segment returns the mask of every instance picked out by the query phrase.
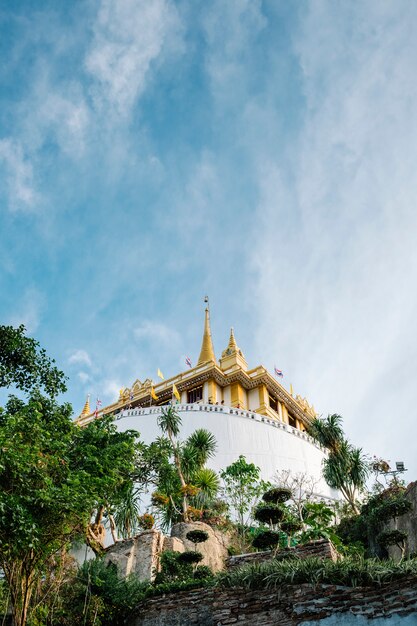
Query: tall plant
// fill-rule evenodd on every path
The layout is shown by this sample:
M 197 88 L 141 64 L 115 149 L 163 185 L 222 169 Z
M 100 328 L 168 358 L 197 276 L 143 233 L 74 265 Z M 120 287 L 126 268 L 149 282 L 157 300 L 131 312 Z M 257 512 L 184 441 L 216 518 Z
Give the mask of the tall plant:
M 359 514 L 359 508 L 357 502 L 359 494 L 364 490 L 369 471 L 369 464 L 361 448 L 354 448 L 345 437 L 342 427 L 342 419 L 340 415 L 334 414 L 324 419 L 318 418 L 313 419 L 308 427 L 308 432 L 322 445 L 328 449 L 328 455 L 323 462 L 323 475 L 327 483 L 331 487 L 339 490 L 355 514 Z

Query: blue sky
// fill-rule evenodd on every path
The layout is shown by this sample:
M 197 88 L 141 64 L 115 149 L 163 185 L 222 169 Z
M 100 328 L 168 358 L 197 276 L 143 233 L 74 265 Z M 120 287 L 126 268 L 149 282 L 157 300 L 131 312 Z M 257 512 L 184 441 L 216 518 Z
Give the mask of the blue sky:
M 65 3 L 0 1 L 0 310 L 2 323 L 24 323 L 70 376 L 68 398 L 79 413 L 88 392 L 108 403 L 116 397 L 118 389 L 138 378 L 155 377 L 158 366 L 169 377 L 184 368 L 185 354 L 196 360 L 201 342 L 204 294 L 210 295 L 214 341 L 217 354 L 226 346 L 231 325 L 250 365 L 277 366 L 285 372 L 284 384 L 308 398 L 320 413 L 341 412 L 350 438 L 370 453 L 407 462 L 410 480 L 416 476 L 415 444 L 417 429 L 415 400 L 417 285 L 417 106 L 417 4 L 411 0 L 369 2 L 244 0 L 197 2 L 190 0 L 96 0 Z

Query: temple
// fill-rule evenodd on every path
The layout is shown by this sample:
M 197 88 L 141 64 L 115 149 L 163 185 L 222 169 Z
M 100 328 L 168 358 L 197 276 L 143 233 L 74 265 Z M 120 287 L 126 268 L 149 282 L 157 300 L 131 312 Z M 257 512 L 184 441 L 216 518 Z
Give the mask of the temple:
M 168 379 L 155 384 L 150 378 L 143 381 L 135 380 L 131 387 L 122 388 L 117 401 L 101 410 L 100 414 L 117 413 L 124 409 L 141 408 L 166 405 L 173 400 L 182 404 L 202 403 L 250 410 L 282 422 L 305 432 L 306 422 L 315 416 L 314 408 L 304 399 L 299 396 L 295 398 L 261 365 L 249 370 L 244 356 L 235 339 L 233 328 L 231 328 L 229 341 L 218 362 L 215 356 L 210 325 L 210 316 L 208 306 L 205 311 L 205 319 L 202 343 L 197 365 Z M 82 424 L 94 417 L 88 399 L 78 420 Z M 173 396 L 173 388 L 174 384 L 180 396 L 179 402 Z
M 244 354 L 237 344 L 233 329 L 220 359 L 216 358 L 210 326 L 210 311 L 207 305 L 200 354 L 196 365 L 170 378 L 156 383 L 152 379 L 135 380 L 133 384 L 120 390 L 119 398 L 114 403 L 92 413 L 88 399 L 77 421 L 81 426 L 102 415 L 111 414 L 117 415 L 119 429 L 137 429 L 147 444 L 160 436 L 157 425 L 157 418 L 166 404 L 173 403 L 182 420 L 181 438 L 185 438 L 196 428 L 205 428 L 213 433 L 217 441 L 216 457 L 210 461 L 210 466 L 217 471 L 223 469 L 242 455 L 259 466 L 264 479 L 273 480 L 276 473 L 282 471 L 305 474 L 317 483 L 318 494 L 327 498 L 334 498 L 338 495 L 327 486 L 322 477 L 322 461 L 326 453 L 306 432 L 307 423 L 317 414 L 304 397 L 293 397 L 263 365 L 249 369 Z

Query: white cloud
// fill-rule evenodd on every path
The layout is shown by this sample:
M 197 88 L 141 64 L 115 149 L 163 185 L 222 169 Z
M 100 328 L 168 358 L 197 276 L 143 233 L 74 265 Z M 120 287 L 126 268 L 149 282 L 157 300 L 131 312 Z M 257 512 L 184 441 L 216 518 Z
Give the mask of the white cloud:
M 81 383 L 85 384 L 89 382 L 91 379 L 89 374 L 85 372 L 81 371 L 77 373 L 77 377 L 80 379 Z
M 137 339 L 152 342 L 156 342 L 167 346 L 170 345 L 178 345 L 180 338 L 179 333 L 166 325 L 161 323 L 150 321 L 143 321 L 141 325 L 134 329 L 134 334 Z
M 81 349 L 76 350 L 69 356 L 68 361 L 69 364 L 79 364 L 84 365 L 88 367 L 92 367 L 92 361 L 90 356 L 87 351 Z
M 21 299 L 17 304 L 17 310 L 12 316 L 10 322 L 12 325 L 16 326 L 23 324 L 29 334 L 33 334 L 38 329 L 45 303 L 43 294 L 37 289 L 32 287 L 26 289 Z
M 417 23 L 417 7 L 380 3 L 367 4 L 360 7 L 323 2 L 310 4 L 295 45 L 303 72 L 306 110 L 304 131 L 293 151 L 295 185 L 287 182 L 281 164 L 259 160 L 261 199 L 258 208 L 259 228 L 255 235 L 262 243 L 253 256 L 259 279 L 255 302 L 259 302 L 258 351 L 287 372 L 290 381 L 323 412 L 342 412 L 349 435 L 370 452 L 390 456 L 405 456 L 405 462 L 415 463 L 413 441 L 417 434 L 417 427 L 406 418 L 414 399 L 410 374 L 417 366 L 415 319 L 417 304 L 417 262 L 415 236 L 417 229 L 415 164 L 417 160 L 417 111 L 412 104 L 417 98 L 414 61 L 417 54 L 417 45 L 411 25 Z M 395 391 L 389 385 L 395 380 Z
M 144 91 L 151 67 L 165 54 L 172 54 L 181 49 L 180 31 L 181 27 L 178 13 L 173 3 L 168 0 L 154 0 L 150 2 L 143 0 L 128 0 L 121 2 L 114 0 L 102 0 L 93 29 L 94 33 L 93 42 L 85 61 L 86 68 L 96 83 L 92 92 L 97 109 L 107 108 L 122 116 L 129 115 L 136 100 Z
M 13 211 L 35 211 L 40 197 L 35 188 L 33 167 L 32 163 L 25 153 L 24 149 L 20 141 L 10 138 L 0 139 L 0 177 L 3 169 L 3 174 L 4 186 L 7 190 L 9 208 Z

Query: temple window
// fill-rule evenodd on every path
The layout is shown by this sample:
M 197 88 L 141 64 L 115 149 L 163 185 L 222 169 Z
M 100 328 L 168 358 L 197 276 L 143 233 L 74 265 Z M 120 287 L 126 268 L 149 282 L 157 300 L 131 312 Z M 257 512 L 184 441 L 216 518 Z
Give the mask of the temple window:
M 271 409 L 278 413 L 278 403 L 277 399 L 269 395 L 269 405 Z
M 191 404 L 199 401 L 203 399 L 203 386 L 198 386 L 200 387 L 195 387 L 195 388 L 188 391 L 187 398 L 187 402 Z
M 297 427 L 296 423 L 296 419 L 291 415 L 289 413 L 288 417 L 289 421 L 289 425 L 295 428 Z

